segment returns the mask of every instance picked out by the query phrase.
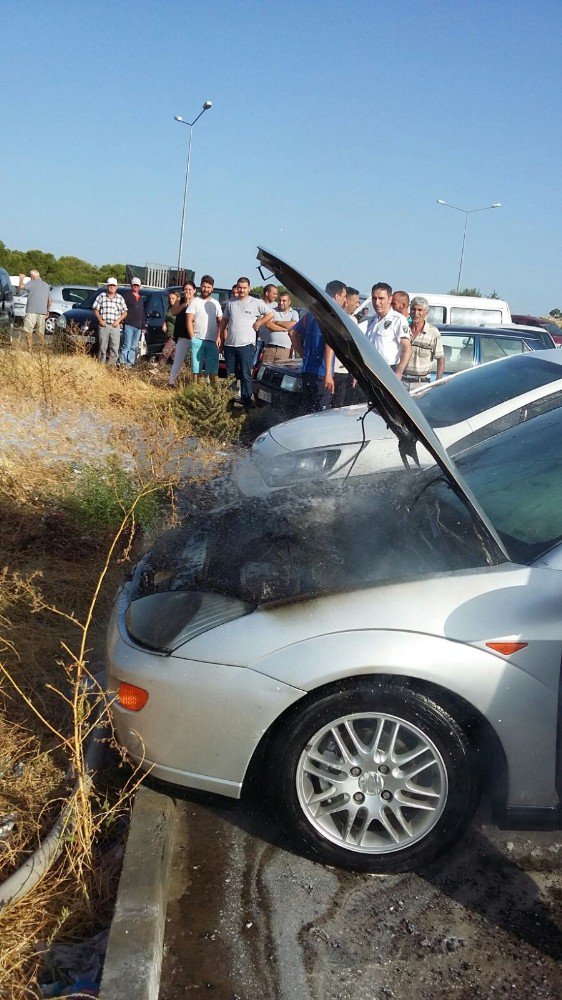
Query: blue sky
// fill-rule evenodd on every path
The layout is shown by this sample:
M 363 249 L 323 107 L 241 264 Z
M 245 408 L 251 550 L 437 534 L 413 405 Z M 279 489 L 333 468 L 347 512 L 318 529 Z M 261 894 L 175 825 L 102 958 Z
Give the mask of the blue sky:
M 192 121 L 207 98 L 214 104 L 194 128 L 183 263 L 227 286 L 244 272 L 257 282 L 255 248 L 258 242 L 283 254 L 319 283 L 338 277 L 366 292 L 376 279 L 413 291 L 447 291 L 456 285 L 464 216 L 436 204 L 437 197 L 470 210 L 500 200 L 503 208 L 476 214 L 469 220 L 462 283 L 502 294 L 515 312 L 542 313 L 562 304 L 562 202 L 558 148 L 562 97 L 558 69 L 562 23 L 562 0 L 472 0 L 464 4 L 434 0 L 282 0 L 166 0 L 29 1 L 23 14 L 17 4 L 2 5 L 4 123 L 0 175 L 3 190 L 0 238 L 8 247 L 77 255 L 93 262 L 176 263 L 188 130 L 172 120 L 177 113 Z

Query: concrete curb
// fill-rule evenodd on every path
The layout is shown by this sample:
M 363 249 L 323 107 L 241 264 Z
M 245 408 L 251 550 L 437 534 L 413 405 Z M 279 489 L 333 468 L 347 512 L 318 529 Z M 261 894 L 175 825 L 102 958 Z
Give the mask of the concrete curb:
M 136 792 L 130 828 L 109 939 L 100 991 L 98 1000 L 154 1000 L 158 998 L 165 924 L 169 874 L 176 819 L 176 806 L 173 799 L 143 786 Z

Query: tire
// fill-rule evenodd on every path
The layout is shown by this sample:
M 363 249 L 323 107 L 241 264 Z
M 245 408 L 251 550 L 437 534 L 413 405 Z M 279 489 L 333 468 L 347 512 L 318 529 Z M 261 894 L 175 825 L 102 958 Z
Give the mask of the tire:
M 349 690 L 329 693 L 299 709 L 278 732 L 269 757 L 268 787 L 285 828 L 319 861 L 359 870 L 384 873 L 408 871 L 426 864 L 449 847 L 462 835 L 472 818 L 479 799 L 480 775 L 475 753 L 461 727 L 436 701 L 403 686 L 374 680 L 359 682 Z
M 48 335 L 52 335 L 55 333 L 58 316 L 57 314 L 51 314 L 46 318 L 45 323 L 45 333 Z

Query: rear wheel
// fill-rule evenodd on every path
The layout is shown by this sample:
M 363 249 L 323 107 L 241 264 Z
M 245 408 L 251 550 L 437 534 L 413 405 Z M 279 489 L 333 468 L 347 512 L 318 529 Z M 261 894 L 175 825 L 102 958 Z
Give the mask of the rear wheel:
M 58 314 L 50 314 L 45 321 L 45 334 L 51 335 L 55 333 L 56 329 L 56 325 L 58 317 Z
M 270 785 L 285 824 L 320 860 L 362 870 L 385 872 L 408 870 L 423 865 L 450 846 L 465 831 L 478 802 L 479 776 L 475 756 L 462 728 L 440 705 L 424 695 L 396 685 L 364 681 L 348 691 L 329 694 L 303 708 L 279 734 L 271 754 Z

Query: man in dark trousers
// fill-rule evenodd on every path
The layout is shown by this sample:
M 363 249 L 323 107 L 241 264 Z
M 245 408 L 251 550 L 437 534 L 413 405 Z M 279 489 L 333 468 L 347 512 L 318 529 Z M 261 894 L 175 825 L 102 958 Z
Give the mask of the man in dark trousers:
M 302 376 L 303 402 L 305 412 L 310 413 L 322 411 L 330 407 L 334 390 L 333 370 L 334 364 L 334 353 L 325 342 L 321 329 L 312 313 L 307 311 L 289 333 L 295 351 L 303 360 Z M 337 280 L 328 282 L 325 290 L 339 306 L 344 307 L 347 291 L 346 284 Z
M 127 308 L 127 315 L 122 334 L 119 358 L 121 366 L 129 368 L 133 367 L 136 361 L 136 354 L 142 330 L 146 322 L 144 306 L 141 294 L 141 280 L 137 277 L 132 277 L 129 289 L 122 294 Z

